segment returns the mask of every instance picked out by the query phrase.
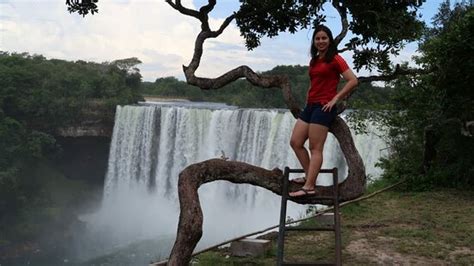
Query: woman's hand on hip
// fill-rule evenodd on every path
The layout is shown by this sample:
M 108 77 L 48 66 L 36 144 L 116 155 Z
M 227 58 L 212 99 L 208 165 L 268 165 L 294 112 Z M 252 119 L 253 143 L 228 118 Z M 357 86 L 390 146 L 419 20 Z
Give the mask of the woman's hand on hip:
M 322 110 L 325 112 L 330 112 L 332 109 L 337 103 L 338 100 L 335 96 L 332 100 L 322 107 Z

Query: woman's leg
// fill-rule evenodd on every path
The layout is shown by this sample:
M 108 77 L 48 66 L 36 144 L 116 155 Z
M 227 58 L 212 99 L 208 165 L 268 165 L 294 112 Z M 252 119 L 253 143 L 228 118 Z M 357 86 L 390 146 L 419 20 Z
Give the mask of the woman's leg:
M 325 126 L 317 124 L 310 124 L 309 129 L 309 146 L 311 154 L 311 158 L 308 170 L 308 174 L 306 184 L 305 182 L 304 188 L 315 188 L 316 179 L 320 171 L 323 160 L 323 150 L 329 129 Z
M 308 136 L 309 138 L 309 146 L 311 155 L 309 164 L 307 170 L 305 170 L 307 174 L 306 177 L 306 182 L 302 188 L 309 191 L 314 190 L 317 176 L 321 167 L 323 159 L 323 151 L 324 145 L 329 129 L 325 126 L 317 124 L 309 124 Z M 290 196 L 302 196 L 306 194 L 303 190 L 301 190 L 290 193 Z
M 310 161 L 309 155 L 307 150 L 304 146 L 304 144 L 308 138 L 309 130 L 309 124 L 300 119 L 298 119 L 293 129 L 290 141 L 290 145 L 295 152 L 296 156 L 303 168 L 306 174 L 308 169 Z

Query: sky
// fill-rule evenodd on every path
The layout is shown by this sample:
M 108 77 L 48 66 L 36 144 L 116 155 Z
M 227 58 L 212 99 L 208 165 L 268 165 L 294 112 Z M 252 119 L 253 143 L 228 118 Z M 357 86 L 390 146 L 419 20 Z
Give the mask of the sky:
M 194 18 L 180 14 L 162 0 L 99 0 L 99 14 L 83 16 L 76 14 L 69 14 L 64 0 L 0 0 L 0 51 L 21 53 L 40 54 L 48 58 L 102 62 L 135 57 L 143 62 L 138 67 L 145 81 L 153 81 L 158 78 L 172 76 L 183 79 L 182 65 L 188 65 L 193 53 L 195 38 L 200 30 L 199 21 Z M 295 34 L 283 33 L 272 39 L 264 38 L 260 47 L 248 52 L 236 24 L 232 23 L 218 38 L 207 40 L 204 45 L 204 53 L 196 75 L 206 77 L 216 77 L 240 65 L 247 65 L 256 71 L 269 70 L 278 65 L 306 65 L 309 61 L 309 48 L 312 30 L 304 29 Z M 238 6 L 239 0 L 220 0 L 210 15 L 210 24 L 212 29 L 216 29 Z M 420 9 L 423 20 L 430 23 L 442 0 L 427 0 Z M 336 36 L 340 30 L 339 17 L 329 4 L 326 8 L 328 19 L 327 24 Z M 409 44 L 401 54 L 394 61 L 408 61 L 416 51 L 416 44 Z M 198 8 L 208 1 L 200 0 L 182 0 L 183 5 L 189 8 Z M 341 55 L 352 65 L 351 54 L 345 53 Z M 371 74 L 363 70 L 358 75 Z

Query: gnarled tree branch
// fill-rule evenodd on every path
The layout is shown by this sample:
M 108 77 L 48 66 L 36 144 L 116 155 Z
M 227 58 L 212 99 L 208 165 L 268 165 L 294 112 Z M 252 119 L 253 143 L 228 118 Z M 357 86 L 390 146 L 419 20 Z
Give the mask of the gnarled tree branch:
M 283 183 L 283 172 L 278 169 L 269 170 L 241 162 L 218 159 L 213 159 L 188 166 L 179 174 L 178 189 L 180 204 L 180 213 L 177 237 L 167 265 L 185 265 L 190 261 L 192 253 L 202 234 L 203 216 L 199 201 L 198 189 L 202 184 L 218 180 L 226 180 L 235 183 L 247 183 L 265 188 L 281 196 Z M 361 196 L 365 189 L 366 177 L 362 160 L 356 149 L 348 127 L 342 119 L 337 117 L 330 130 L 338 140 L 343 151 L 349 167 L 348 175 L 344 181 L 338 184 L 340 192 L 340 201 L 347 201 Z M 298 203 L 307 204 L 333 204 L 329 201 L 315 200 L 315 197 L 332 196 L 332 186 L 317 186 L 315 195 L 311 197 L 303 197 L 290 199 Z M 302 185 L 290 184 L 290 192 L 299 189 Z
M 339 44 L 345 37 L 348 31 L 349 24 L 347 18 L 347 9 L 343 7 L 341 2 L 337 0 L 336 0 L 332 2 L 333 7 L 337 10 L 340 16 L 342 28 L 340 33 L 334 39 L 336 46 L 336 48 Z
M 346 47 L 342 49 L 338 49 L 337 52 L 339 53 L 343 53 L 347 51 L 352 50 L 351 48 L 347 47 Z
M 284 99 L 287 106 L 292 113 L 296 118 L 301 110 L 296 100 L 292 94 L 290 82 L 286 75 L 258 75 L 249 67 L 244 65 L 236 68 L 216 78 L 203 78 L 195 76 L 195 72 L 199 66 L 203 51 L 203 44 L 207 38 L 217 38 L 225 29 L 235 17 L 235 13 L 227 17 L 223 23 L 217 31 L 211 31 L 208 26 L 207 15 L 214 7 L 215 1 L 200 9 L 200 11 L 191 11 L 183 7 L 179 1 L 175 1 L 167 0 L 167 3 L 181 13 L 193 16 L 197 18 L 201 21 L 201 31 L 196 38 L 193 58 L 188 66 L 183 66 L 183 70 L 188 84 L 194 85 L 204 89 L 218 89 L 231 82 L 241 78 L 245 78 L 254 85 L 264 88 L 278 87 L 281 88 Z
M 198 11 L 186 8 L 181 4 L 181 0 L 173 0 L 175 1 L 170 0 L 166 0 L 167 3 L 172 7 L 177 10 L 181 13 L 185 15 L 191 16 L 201 20 L 201 16 L 199 12 Z
M 216 4 L 216 0 L 209 0 L 208 5 L 206 5 L 200 8 L 199 12 L 207 14 L 211 11 L 212 11 Z
M 398 65 L 397 65 L 395 69 L 391 74 L 383 75 L 375 75 L 359 77 L 358 79 L 361 83 L 365 82 L 382 81 L 390 81 L 394 80 L 400 76 L 405 75 L 411 76 L 416 75 L 427 74 L 433 72 L 433 70 L 431 69 L 421 69 L 403 68 Z

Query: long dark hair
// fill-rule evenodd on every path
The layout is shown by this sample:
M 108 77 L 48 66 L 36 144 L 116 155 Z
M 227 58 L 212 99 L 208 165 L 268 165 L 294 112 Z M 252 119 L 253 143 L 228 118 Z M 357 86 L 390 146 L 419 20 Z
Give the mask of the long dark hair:
M 322 31 L 326 33 L 328 35 L 329 39 L 329 44 L 328 49 L 325 55 L 324 59 L 326 63 L 330 63 L 333 59 L 334 57 L 337 53 L 337 48 L 334 42 L 334 39 L 332 33 L 330 29 L 324 25 L 319 25 L 315 27 L 311 41 L 311 46 L 310 50 L 312 59 L 315 60 L 318 58 L 318 51 L 314 44 L 314 38 L 317 33 L 318 32 Z

